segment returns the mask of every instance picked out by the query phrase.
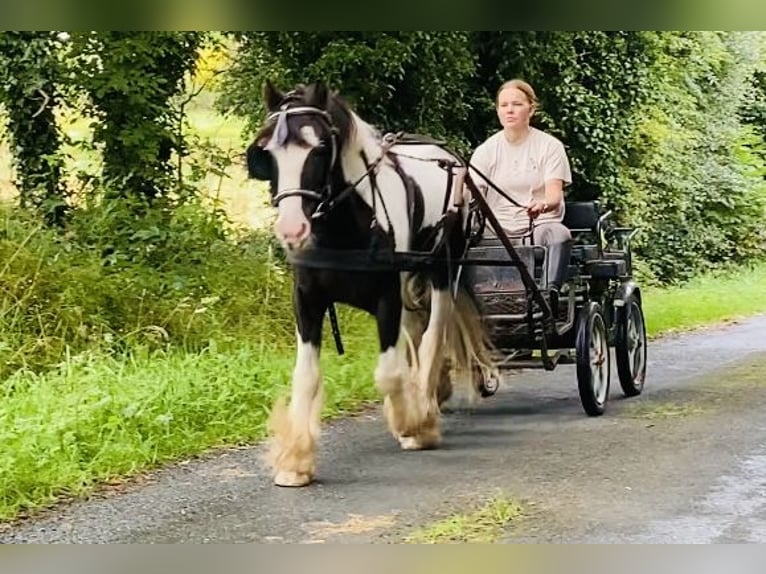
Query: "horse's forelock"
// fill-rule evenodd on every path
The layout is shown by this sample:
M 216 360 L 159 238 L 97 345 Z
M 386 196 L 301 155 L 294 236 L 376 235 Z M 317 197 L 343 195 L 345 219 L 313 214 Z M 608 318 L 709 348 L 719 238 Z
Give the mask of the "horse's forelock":
M 291 90 L 283 94 L 283 98 L 280 103 L 280 107 L 284 106 L 288 109 L 302 106 L 315 107 L 329 114 L 332 126 L 336 133 L 336 143 L 340 151 L 347 147 L 349 142 L 356 136 L 356 126 L 353 113 L 347 102 L 335 92 L 326 91 L 321 95 L 322 88 L 317 87 L 317 84 L 306 85 L 300 84 Z M 271 119 L 261 128 L 255 137 L 256 146 L 266 147 L 273 136 L 277 123 L 276 119 Z M 288 128 L 287 139 L 300 144 L 306 143 L 301 133 L 302 122 L 288 122 Z
M 288 108 L 301 106 L 314 107 L 329 114 L 331 122 L 331 127 L 336 131 L 336 140 L 338 147 L 342 150 L 355 135 L 355 124 L 353 114 L 347 102 L 335 92 L 331 92 L 321 84 L 312 84 L 308 86 L 299 85 L 285 97 Z M 301 141 L 300 134 L 291 131 L 290 136 L 296 137 L 297 141 Z

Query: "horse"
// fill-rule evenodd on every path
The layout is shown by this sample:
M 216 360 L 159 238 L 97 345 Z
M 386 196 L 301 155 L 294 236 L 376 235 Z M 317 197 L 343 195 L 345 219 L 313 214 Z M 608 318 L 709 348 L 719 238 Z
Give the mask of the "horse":
M 250 178 L 269 182 L 272 204 L 278 210 L 273 232 L 289 257 L 330 249 L 341 254 L 373 248 L 397 252 L 431 252 L 450 257 L 465 253 L 469 207 L 461 180 L 465 175 L 465 161 L 436 142 L 410 146 L 380 132 L 356 113 L 343 97 L 320 81 L 283 92 L 267 80 L 263 90 L 266 120 L 245 153 Z M 458 386 L 475 393 L 475 376 L 492 376 L 492 349 L 470 295 L 455 280 L 455 266 L 439 265 L 423 269 L 331 269 L 293 264 L 293 306 L 296 324 L 297 347 L 289 404 L 278 398 L 270 412 L 268 461 L 272 466 L 275 486 L 305 486 L 315 479 L 317 442 L 320 431 L 323 394 L 319 365 L 323 317 L 337 301 L 366 311 L 375 317 L 379 342 L 379 358 L 372 377 L 383 396 L 383 409 L 389 429 L 404 450 L 436 449 L 441 442 L 440 403 Z

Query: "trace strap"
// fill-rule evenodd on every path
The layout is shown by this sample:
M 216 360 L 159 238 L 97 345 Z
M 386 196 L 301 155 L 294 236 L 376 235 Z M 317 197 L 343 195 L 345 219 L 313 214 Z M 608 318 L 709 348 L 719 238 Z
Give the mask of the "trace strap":
M 341 336 L 338 323 L 336 311 L 334 303 L 332 303 L 328 308 L 328 313 L 330 321 L 332 334 L 334 339 L 338 355 L 344 355 L 344 348 L 342 343 Z

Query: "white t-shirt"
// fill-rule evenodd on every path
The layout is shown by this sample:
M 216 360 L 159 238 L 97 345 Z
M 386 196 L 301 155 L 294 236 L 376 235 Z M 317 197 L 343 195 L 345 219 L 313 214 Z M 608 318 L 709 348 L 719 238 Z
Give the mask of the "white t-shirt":
M 528 205 L 532 199 L 544 201 L 545 183 L 555 179 L 562 179 L 564 187 L 571 183 L 571 170 L 563 143 L 555 137 L 536 128 L 531 128 L 528 136 L 519 144 L 512 144 L 506 139 L 502 130 L 489 137 L 486 141 L 477 147 L 472 156 L 471 163 L 509 196 L 523 206 Z M 490 187 L 481 177 L 471 171 L 471 176 L 480 189 L 485 190 L 487 202 L 504 230 L 510 234 L 517 234 L 529 229 L 529 218 L 525 209 L 515 206 Z M 563 204 L 537 217 L 535 224 L 553 221 L 562 222 L 564 214 Z

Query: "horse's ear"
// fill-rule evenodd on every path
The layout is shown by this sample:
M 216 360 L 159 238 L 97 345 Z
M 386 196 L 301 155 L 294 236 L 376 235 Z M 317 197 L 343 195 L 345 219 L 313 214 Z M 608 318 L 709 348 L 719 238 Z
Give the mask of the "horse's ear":
M 309 104 L 319 109 L 325 110 L 327 107 L 329 96 L 328 86 L 321 80 L 319 80 L 312 85 L 311 88 L 310 97 L 308 98 Z
M 272 180 L 273 170 L 273 162 L 270 152 L 264 149 L 262 143 L 256 139 L 246 150 L 246 158 L 249 177 L 257 180 L 268 181 Z
M 267 110 L 270 112 L 276 111 L 284 98 L 284 94 L 274 86 L 270 80 L 266 80 L 263 92 Z

